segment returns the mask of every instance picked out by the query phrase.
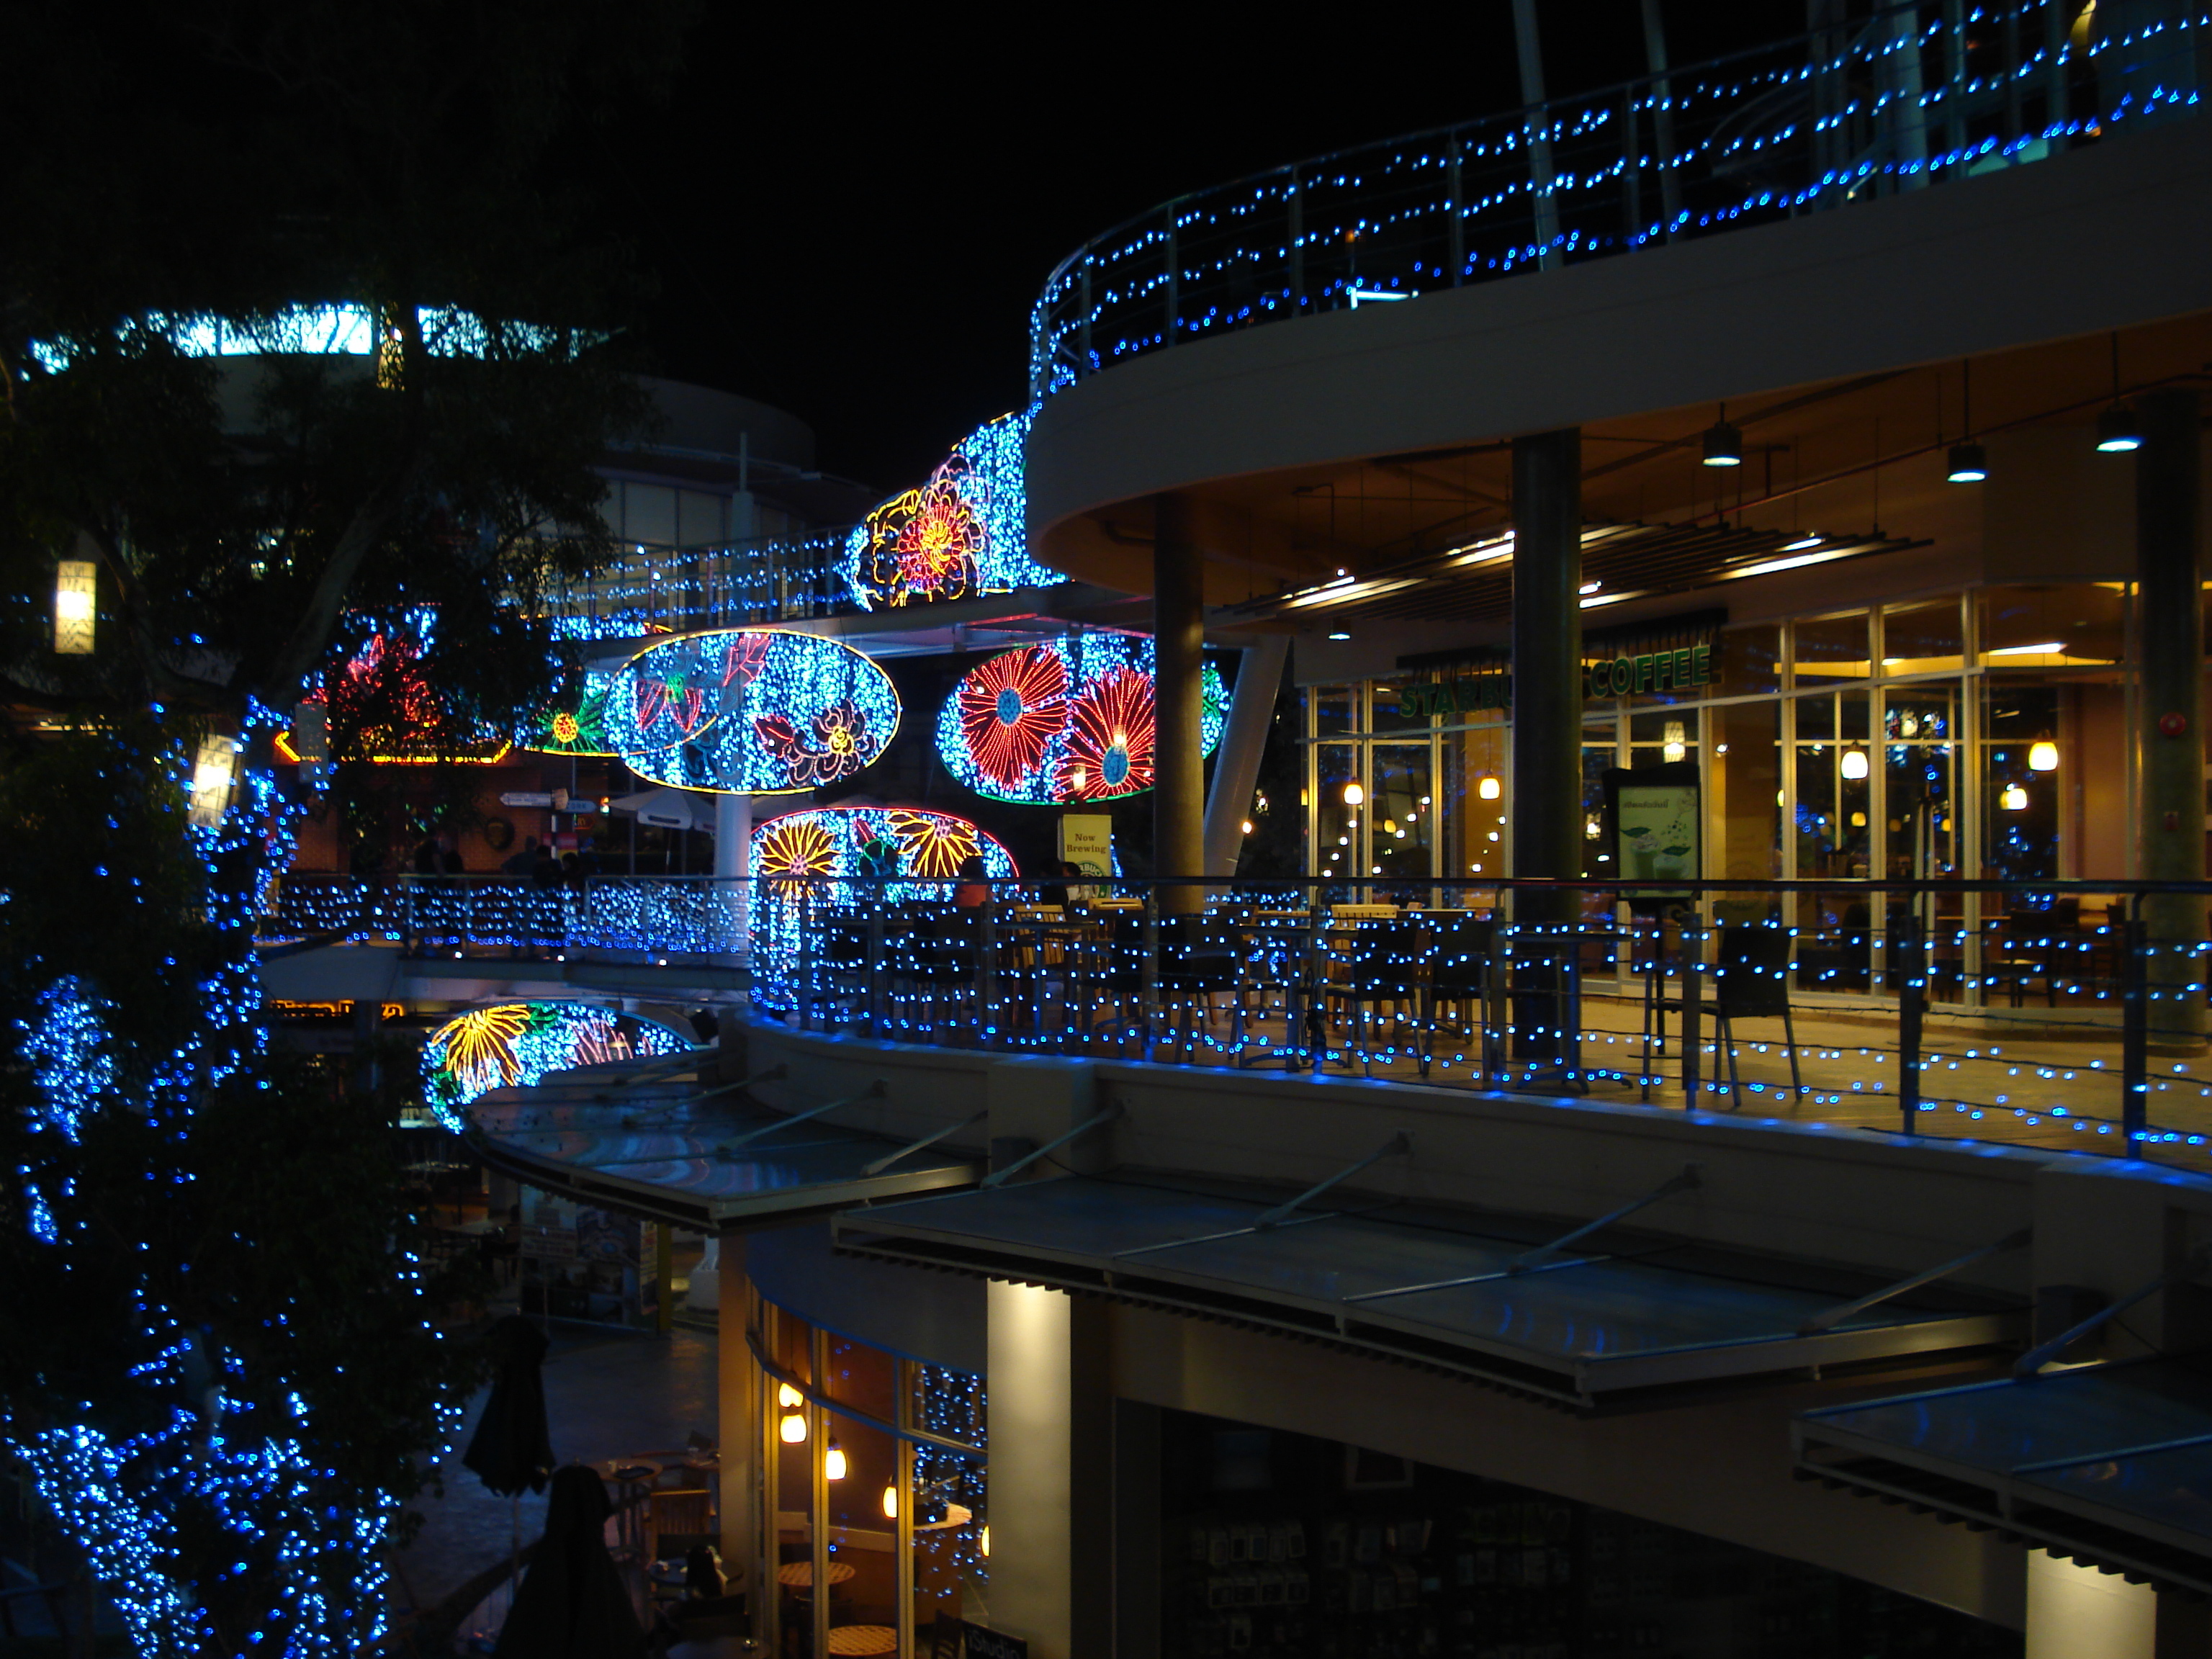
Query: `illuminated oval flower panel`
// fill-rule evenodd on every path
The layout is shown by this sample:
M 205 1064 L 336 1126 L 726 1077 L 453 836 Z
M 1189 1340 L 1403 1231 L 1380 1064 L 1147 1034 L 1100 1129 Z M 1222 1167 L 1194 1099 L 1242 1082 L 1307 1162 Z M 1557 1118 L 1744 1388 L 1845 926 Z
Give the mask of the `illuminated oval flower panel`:
M 604 722 L 611 745 L 639 776 L 653 783 L 690 789 L 768 794 L 809 790 L 854 775 L 881 755 L 897 729 L 901 705 L 889 678 L 865 654 L 833 639 L 773 629 L 725 630 L 682 636 L 647 648 L 617 673 L 605 702 Z
M 873 907 L 922 898 L 944 900 L 965 861 L 980 855 L 988 877 L 1011 879 L 1020 873 L 1005 847 L 971 822 L 956 816 L 913 807 L 825 807 L 784 814 L 756 825 L 751 838 L 751 958 L 755 965 L 755 1000 L 770 1006 L 790 1006 L 789 994 L 774 970 L 775 963 L 796 964 L 799 958 L 799 923 L 805 908 Z
M 436 1030 L 427 1042 L 422 1060 L 426 1102 L 446 1127 L 458 1133 L 465 1127 L 461 1112 L 469 1102 L 495 1088 L 533 1085 L 550 1073 L 611 1061 L 674 1054 L 698 1046 L 691 1037 L 668 1026 L 605 1006 L 564 1001 L 532 1001 L 469 1010 Z
M 936 732 L 939 754 L 957 778 L 981 794 L 1002 800 L 1043 804 L 1109 800 L 1149 790 L 1153 786 L 1156 725 L 1153 643 L 1148 637 L 1086 633 L 1040 643 L 988 659 L 964 674 L 940 712 Z M 1218 671 L 1208 664 L 1202 672 L 1201 753 L 1212 752 L 1225 723 L 1226 692 Z

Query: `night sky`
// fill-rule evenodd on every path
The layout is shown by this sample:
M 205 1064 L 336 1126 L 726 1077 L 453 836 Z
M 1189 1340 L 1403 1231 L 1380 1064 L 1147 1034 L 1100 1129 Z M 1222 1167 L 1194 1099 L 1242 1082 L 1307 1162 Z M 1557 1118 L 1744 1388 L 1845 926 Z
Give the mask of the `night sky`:
M 639 342 L 659 372 L 767 399 L 814 425 L 824 468 L 891 489 L 916 482 L 955 439 L 1024 398 L 1027 312 L 1053 265 L 1086 238 L 1173 196 L 1344 146 L 1468 118 L 1519 102 L 1509 0 L 1476 0 L 1451 12 L 1377 6 L 1140 11 L 713 7 L 694 33 L 674 105 L 629 125 L 606 159 L 618 185 L 609 202 L 659 289 Z M 1644 69 L 1638 0 L 1540 0 L 1551 96 L 1611 84 Z M 1802 0 L 1664 1 L 1671 60 L 1685 65 L 1802 29 Z

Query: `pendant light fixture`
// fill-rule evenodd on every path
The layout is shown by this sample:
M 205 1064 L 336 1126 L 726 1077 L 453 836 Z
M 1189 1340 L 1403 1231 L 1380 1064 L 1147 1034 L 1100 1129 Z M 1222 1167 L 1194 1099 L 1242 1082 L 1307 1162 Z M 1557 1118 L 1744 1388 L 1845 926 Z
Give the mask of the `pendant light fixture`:
M 842 1480 L 849 1472 L 847 1456 L 836 1439 L 832 1438 L 825 1449 L 823 1471 L 825 1479 L 831 1481 Z
M 1741 431 L 1725 419 L 1725 405 L 1723 402 L 1719 407 L 1719 420 L 1703 434 L 1702 465 L 1710 467 L 1735 467 L 1742 465 L 1742 443 Z
M 1983 483 L 1988 477 L 1987 456 L 1984 445 L 1972 440 L 1971 362 L 1961 361 L 1963 441 L 1948 447 L 1946 480 L 1956 483 Z M 1942 441 L 1940 428 L 1937 441 Z M 1941 425 L 1939 397 L 1939 428 Z
M 2111 351 L 2113 404 L 2098 417 L 2096 449 L 2101 453 L 2130 453 L 2142 447 L 2142 435 L 2140 423 L 2132 407 L 2121 402 L 2121 386 L 2118 331 L 2111 335 Z

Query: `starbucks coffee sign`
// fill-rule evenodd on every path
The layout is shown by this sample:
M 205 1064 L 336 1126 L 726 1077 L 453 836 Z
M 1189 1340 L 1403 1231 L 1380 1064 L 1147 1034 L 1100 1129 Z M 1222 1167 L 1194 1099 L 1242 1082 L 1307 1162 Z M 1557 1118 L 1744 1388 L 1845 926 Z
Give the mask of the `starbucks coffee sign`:
M 1615 657 L 1586 665 L 1585 696 L 1595 699 L 1701 687 L 1711 684 L 1711 644 L 1699 644 L 1671 650 Z

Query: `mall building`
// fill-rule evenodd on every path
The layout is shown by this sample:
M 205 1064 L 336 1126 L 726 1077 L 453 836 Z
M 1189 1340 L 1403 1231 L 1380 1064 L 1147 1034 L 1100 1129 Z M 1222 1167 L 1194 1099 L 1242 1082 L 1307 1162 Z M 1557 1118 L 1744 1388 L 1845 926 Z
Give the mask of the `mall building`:
M 1911 914 L 1935 937 L 1927 989 L 1967 1019 L 1990 989 L 1975 942 L 1997 884 L 2200 882 L 2205 875 L 2203 380 L 2212 371 L 2212 156 L 2199 105 L 2212 22 L 2160 0 L 1811 9 L 1805 38 L 1596 94 L 1304 162 L 1180 199 L 1097 236 L 1054 271 L 1035 309 L 1024 461 L 1028 548 L 1046 566 L 1150 605 L 1160 735 L 1152 845 L 1161 873 L 1229 878 L 1236 845 L 1206 835 L 1200 672 L 1208 649 L 1288 665 L 1302 719 L 1300 799 L 1310 884 L 1330 900 L 1490 905 L 1500 878 L 1713 880 L 1695 904 L 1800 928 L 1799 992 L 1839 1006 L 1888 994 L 1875 953 Z M 1070 1656 L 2025 1653 L 2033 1659 L 2212 1655 L 2211 1177 L 2125 1157 L 1304 1070 L 1018 1053 L 761 1009 L 726 1022 L 690 1115 L 645 1121 L 591 1077 L 486 1094 L 471 1110 L 488 1160 L 534 1188 L 716 1237 L 722 1362 L 721 1535 L 754 1634 L 777 1650 Z M 1682 824 L 1626 872 L 1614 791 L 1644 769 L 1685 788 Z M 2154 924 L 2202 940 L 2203 890 Z

